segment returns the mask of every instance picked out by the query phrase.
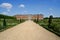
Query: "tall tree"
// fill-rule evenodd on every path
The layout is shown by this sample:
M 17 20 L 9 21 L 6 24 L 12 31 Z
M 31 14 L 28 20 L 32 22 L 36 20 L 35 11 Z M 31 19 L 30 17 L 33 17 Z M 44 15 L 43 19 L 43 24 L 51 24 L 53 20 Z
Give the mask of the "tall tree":
M 53 16 L 51 14 L 48 21 L 48 27 L 51 28 L 52 20 Z
M 4 18 L 3 22 L 3 26 L 6 27 L 7 26 L 6 23 L 6 19 Z
M 37 23 L 39 20 L 39 14 L 37 14 Z

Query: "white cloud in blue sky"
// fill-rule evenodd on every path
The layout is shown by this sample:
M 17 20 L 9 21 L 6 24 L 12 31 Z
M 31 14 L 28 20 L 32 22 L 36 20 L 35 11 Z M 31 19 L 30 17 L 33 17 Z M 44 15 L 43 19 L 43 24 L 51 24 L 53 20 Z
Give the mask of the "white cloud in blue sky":
M 12 9 L 12 4 L 8 3 L 2 3 L 1 5 L 0 3 L 0 7 L 7 9 L 7 11 L 10 11 L 11 7 Z
M 20 8 L 24 8 L 26 6 L 24 4 L 20 4 L 19 6 Z

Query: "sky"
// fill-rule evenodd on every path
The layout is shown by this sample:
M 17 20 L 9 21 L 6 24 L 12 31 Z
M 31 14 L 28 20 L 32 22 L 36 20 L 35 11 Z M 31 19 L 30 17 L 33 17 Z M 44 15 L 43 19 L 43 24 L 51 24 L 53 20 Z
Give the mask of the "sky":
M 49 17 L 47 16 L 53 15 L 55 17 L 60 17 L 60 0 L 0 0 L 0 14 L 11 15 L 24 14 L 43 14 L 44 16 L 45 17 Z

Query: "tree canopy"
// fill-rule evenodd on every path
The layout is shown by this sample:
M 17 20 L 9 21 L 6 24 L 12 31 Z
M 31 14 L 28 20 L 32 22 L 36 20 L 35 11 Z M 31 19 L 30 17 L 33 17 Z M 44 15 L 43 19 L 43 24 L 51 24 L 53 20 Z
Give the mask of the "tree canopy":
M 1 14 L 0 15 L 0 19 L 4 19 L 2 18 L 9 19 L 17 19 L 13 16 L 9 16 Z

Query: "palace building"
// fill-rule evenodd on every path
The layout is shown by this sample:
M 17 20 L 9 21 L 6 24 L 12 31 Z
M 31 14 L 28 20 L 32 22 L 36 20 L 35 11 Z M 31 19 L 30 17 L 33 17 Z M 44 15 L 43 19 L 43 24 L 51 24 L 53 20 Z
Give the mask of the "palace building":
M 29 20 L 27 19 L 33 20 L 39 18 L 37 19 L 42 20 L 44 18 L 43 15 L 44 14 L 33 14 L 35 15 L 31 14 L 26 14 L 24 15 L 15 15 L 16 19 L 18 20 L 22 19 Z

